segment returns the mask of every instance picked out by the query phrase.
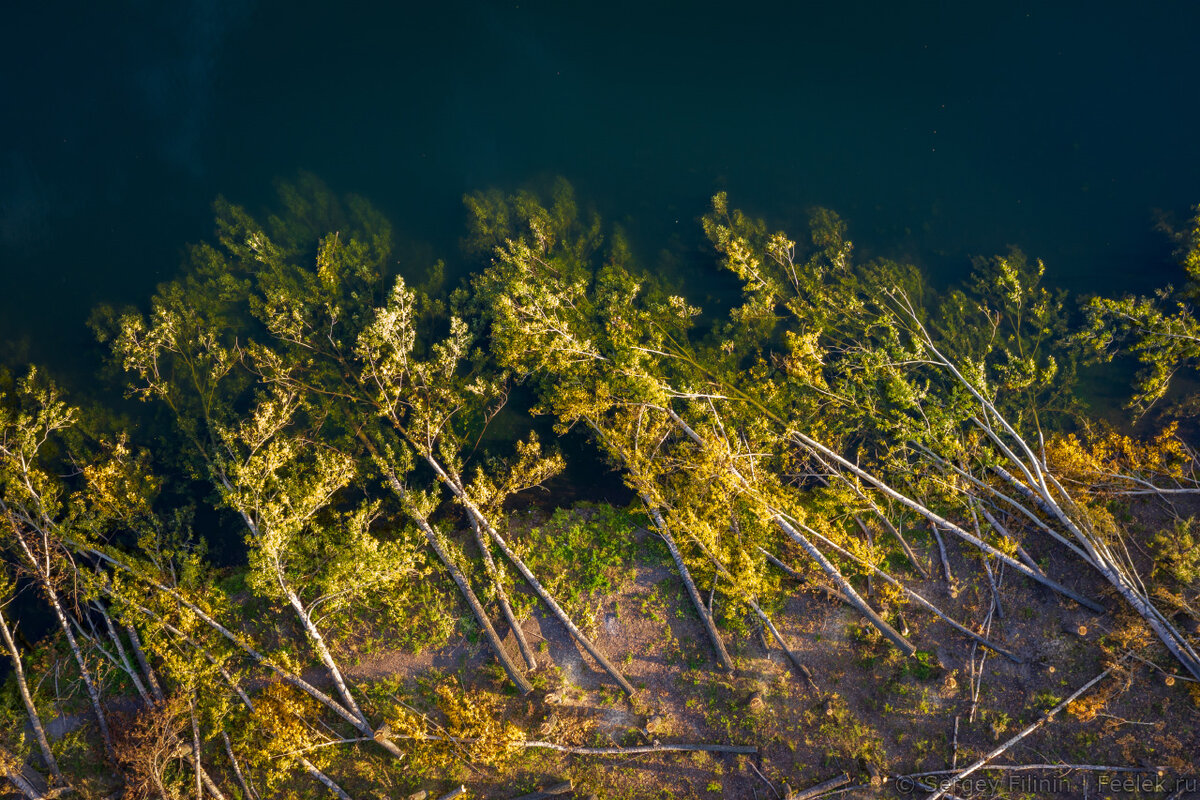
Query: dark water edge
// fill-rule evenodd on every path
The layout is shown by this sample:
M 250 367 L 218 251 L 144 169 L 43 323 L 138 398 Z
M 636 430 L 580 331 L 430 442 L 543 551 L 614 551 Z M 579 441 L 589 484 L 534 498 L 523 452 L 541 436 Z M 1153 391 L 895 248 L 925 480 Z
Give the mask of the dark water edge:
M 396 225 L 402 271 L 414 277 L 440 257 L 459 280 L 474 266 L 457 249 L 464 228 L 463 193 L 495 186 L 510 189 L 563 174 L 583 202 L 625 229 L 643 265 L 671 274 L 695 301 L 712 309 L 731 302 L 734 283 L 719 273 L 697 223 L 714 191 L 727 190 L 732 203 L 801 238 L 809 207 L 828 206 L 846 218 L 859 259 L 884 256 L 917 263 L 942 287 L 967 276 L 971 259 L 1017 247 L 1048 264 L 1047 282 L 1080 293 L 1146 292 L 1182 278 L 1159 220 L 1184 219 L 1199 200 L 1200 60 L 1195 57 L 1200 4 L 883 2 L 712 4 L 454 0 L 417 4 L 283 2 L 279 0 L 127 0 L 115 4 L 29 3 L 6 7 L 0 41 L 0 364 L 42 363 L 77 398 L 118 408 L 136 421 L 142 411 L 97 374 L 104 352 L 84 323 L 99 302 L 145 306 L 156 285 L 177 275 L 186 244 L 212 237 L 211 202 L 219 193 L 259 214 L 273 206 L 273 182 L 310 170 L 336 191 L 364 194 Z M 630 499 L 619 479 L 577 437 L 567 440 L 569 471 L 551 486 L 559 502 Z M 1124 421 L 1129 367 L 1088 371 L 1083 386 L 1095 414 Z M 219 565 L 242 560 L 240 532 L 215 512 L 198 520 Z M 35 613 L 16 611 L 34 637 Z
M 648 264 L 664 252 L 703 283 L 712 270 L 695 222 L 713 191 L 727 189 L 734 204 L 798 231 L 810 205 L 830 206 L 846 217 L 860 253 L 912 259 L 941 281 L 964 275 L 971 256 L 995 254 L 1015 245 L 1047 262 L 1051 282 L 1081 291 L 1143 291 L 1179 278 L 1166 240 L 1153 230 L 1159 212 L 1179 217 L 1200 200 L 1200 161 L 1193 143 L 1200 112 L 1189 91 L 1200 83 L 1193 43 L 1200 7 L 1189 3 L 932 3 L 743 4 L 467 2 L 404 4 L 191 0 L 163 4 L 131 0 L 112 7 L 81 4 L 26 4 L 7 9 L 0 51 L 0 90 L 9 119 L 0 129 L 0 356 L 48 363 L 85 383 L 96 354 L 83 322 L 97 302 L 144 303 L 156 283 L 175 275 L 183 246 L 211 235 L 210 202 L 220 193 L 257 211 L 270 203 L 273 181 L 309 169 L 339 191 L 365 194 L 392 219 L 402 237 L 454 262 L 462 229 L 462 193 L 561 173 L 607 218 L 625 225 Z

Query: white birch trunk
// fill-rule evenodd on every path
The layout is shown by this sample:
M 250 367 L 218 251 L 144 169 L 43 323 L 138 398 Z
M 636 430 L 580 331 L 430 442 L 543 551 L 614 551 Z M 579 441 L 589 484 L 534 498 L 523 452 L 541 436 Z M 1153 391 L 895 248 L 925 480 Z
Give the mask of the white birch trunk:
M 40 750 L 47 767 L 55 778 L 61 781 L 63 777 L 52 751 L 39 715 L 28 687 L 20 655 L 2 610 L 0 610 L 0 632 L 9 651 L 13 665 L 15 678 Z

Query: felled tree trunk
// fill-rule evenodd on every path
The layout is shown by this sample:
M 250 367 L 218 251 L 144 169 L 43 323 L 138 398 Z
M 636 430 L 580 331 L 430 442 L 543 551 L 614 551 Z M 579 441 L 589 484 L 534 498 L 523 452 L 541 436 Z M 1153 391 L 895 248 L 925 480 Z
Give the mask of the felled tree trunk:
M 9 651 L 19 692 L 26 707 L 30 724 L 46 765 L 52 775 L 60 781 L 63 777 L 50 747 L 48 739 L 27 684 L 21 658 L 4 615 L 0 610 L 0 632 Z
M 858 594 L 837 568 L 830 562 L 777 510 L 768 506 L 768 510 L 774 523 L 786 534 L 802 547 L 805 551 L 835 583 L 857 609 L 887 638 L 906 656 L 911 656 L 917 649 L 897 632 L 870 607 Z M 704 439 L 673 410 L 668 408 L 667 413 L 678 426 L 700 447 L 706 447 Z M 730 473 L 750 490 L 751 484 L 732 464 L 729 468 Z
M 1031 569 L 1024 564 L 983 541 L 914 500 L 893 489 L 880 479 L 868 473 L 810 437 L 795 431 L 790 434 L 796 443 L 819 452 L 832 459 L 841 466 L 877 488 L 882 492 L 924 517 L 927 521 L 953 533 L 978 548 L 996 557 L 1019 572 L 1090 609 L 1097 613 L 1104 613 L 1104 607 L 1087 597 Z
M 837 568 L 805 537 L 780 514 L 776 512 L 773 518 L 777 525 L 805 550 L 848 598 L 852 604 L 875 627 L 906 656 L 912 656 L 916 651 L 915 647 L 872 609 L 858 594 Z
M 465 576 L 442 544 L 441 536 L 423 516 L 415 511 L 407 501 L 408 492 L 390 465 L 383 461 L 374 445 L 366 435 L 360 432 L 359 438 L 385 474 L 388 484 L 410 513 L 428 543 L 447 570 L 472 612 L 490 646 L 494 656 L 521 693 L 528 694 L 533 691 L 533 687 L 511 660 L 484 609 Z
M 87 666 L 81 649 L 72 631 L 56 593 L 48 581 L 44 581 L 43 587 L 59 622 L 80 672 L 91 702 L 99 727 L 102 739 L 108 756 L 115 764 L 116 754 L 106 716 L 103 709 L 99 690 Z
M 581 631 L 512 549 L 462 488 L 448 474 L 439 462 L 427 451 L 421 455 L 468 512 L 489 535 L 543 601 L 552 613 L 576 640 L 619 685 L 631 697 L 634 693 L 633 687 Z
M 482 555 L 486 569 L 496 590 L 498 602 L 505 619 L 513 633 L 519 649 L 528 669 L 533 670 L 538 666 L 519 622 L 515 617 L 508 599 L 499 570 L 492 555 L 490 547 L 480 528 L 479 523 L 473 516 L 469 516 L 472 530 L 476 543 Z
M 673 537 L 660 511 L 651 504 L 646 496 L 642 498 L 674 561 L 691 600 L 707 632 L 714 650 L 724 669 L 734 671 L 732 661 L 716 628 L 709 609 L 704 604 Z
M 440 535 L 425 518 L 414 509 L 409 507 L 409 513 L 444 566 L 466 600 L 482 630 L 497 660 L 523 695 L 533 691 L 533 687 L 511 660 L 484 609 L 471 587 L 467 579 L 443 545 Z M 394 472 L 389 469 L 387 475 L 389 484 L 403 502 L 407 496 L 407 491 Z

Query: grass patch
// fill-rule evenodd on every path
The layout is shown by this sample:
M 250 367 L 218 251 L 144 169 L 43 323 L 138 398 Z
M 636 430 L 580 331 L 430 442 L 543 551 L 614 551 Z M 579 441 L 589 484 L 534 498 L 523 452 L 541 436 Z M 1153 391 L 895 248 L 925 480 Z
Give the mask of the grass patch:
M 632 579 L 640 545 L 636 533 L 642 526 L 634 515 L 605 504 L 583 504 L 570 509 L 558 509 L 544 522 L 531 525 L 514 537 L 515 545 L 530 568 L 553 597 L 581 624 L 589 620 L 594 609 L 586 608 L 593 596 L 607 594 L 620 589 Z M 532 597 L 519 592 L 512 599 L 516 612 L 523 615 L 529 613 L 533 604 Z

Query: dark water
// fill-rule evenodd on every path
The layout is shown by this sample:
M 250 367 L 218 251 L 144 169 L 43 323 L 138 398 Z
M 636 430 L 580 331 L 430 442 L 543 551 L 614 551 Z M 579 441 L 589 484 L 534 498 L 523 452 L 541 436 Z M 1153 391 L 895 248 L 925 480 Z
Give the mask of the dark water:
M 625 219 L 648 254 L 672 247 L 699 271 L 695 220 L 715 189 L 728 189 L 734 202 L 784 223 L 812 204 L 830 205 L 846 216 L 861 250 L 910 256 L 944 277 L 964 271 L 971 255 L 996 253 L 1013 243 L 1046 260 L 1057 282 L 1086 290 L 1143 290 L 1175 278 L 1166 241 L 1152 229 L 1157 211 L 1181 215 L 1200 200 L 1200 161 L 1197 157 L 1200 5 L 1188 2 L 1110 3 L 666 3 L 470 2 L 347 4 L 224 0 L 7 4 L 0 29 L 0 357 L 46 360 L 66 371 L 86 368 L 93 357 L 83 320 L 98 301 L 140 302 L 178 266 L 181 245 L 210 234 L 210 202 L 218 192 L 257 209 L 270 201 L 272 179 L 310 169 L 339 190 L 364 193 L 384 209 L 405 235 L 451 257 L 462 228 L 462 192 L 561 172 L 609 218 Z

